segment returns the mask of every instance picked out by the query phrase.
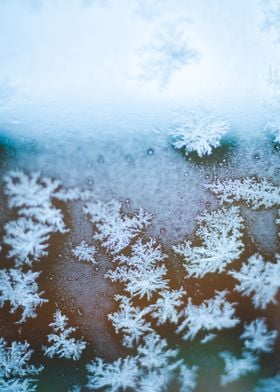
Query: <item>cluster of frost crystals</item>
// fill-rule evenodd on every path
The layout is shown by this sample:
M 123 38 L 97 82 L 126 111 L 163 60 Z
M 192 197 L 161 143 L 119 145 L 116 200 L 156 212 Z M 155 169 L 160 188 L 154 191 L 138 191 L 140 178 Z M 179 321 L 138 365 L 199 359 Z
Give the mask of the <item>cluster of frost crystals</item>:
M 279 392 L 280 390 L 280 373 L 276 375 L 277 376 L 262 379 L 260 380 L 254 390 L 254 392 Z
M 138 376 L 139 376 L 139 371 L 136 358 L 131 357 L 127 357 L 123 359 L 119 358 L 115 361 L 111 363 L 106 363 L 102 358 L 97 358 L 93 361 L 87 365 L 88 377 L 88 382 L 87 387 L 90 389 L 98 389 L 103 388 L 102 390 L 110 392 L 117 392 L 121 390 L 127 390 L 127 388 L 135 389 Z
M 83 241 L 72 250 L 72 254 L 80 261 L 82 261 L 91 262 L 92 264 L 96 264 L 96 261 L 94 257 L 96 252 L 96 248 L 93 246 L 88 245 L 85 241 Z
M 8 253 L 8 258 L 14 258 L 17 266 L 24 264 L 31 265 L 33 260 L 38 260 L 42 257 L 48 255 L 48 242 L 51 230 L 48 226 L 40 223 L 36 223 L 29 219 L 19 218 L 18 220 L 12 221 L 5 225 L 5 235 L 3 239 L 4 243 L 10 246 L 11 248 Z
M 20 218 L 5 225 L 5 233 L 3 242 L 11 247 L 8 253 L 9 258 L 15 258 L 17 266 L 25 263 L 31 264 L 33 260 L 37 260 L 48 254 L 48 242 L 51 232 L 57 232 L 64 233 L 68 231 L 65 226 L 61 210 L 54 207 L 52 203 L 53 199 L 66 201 L 80 198 L 84 199 L 84 194 L 77 189 L 73 189 L 68 191 L 62 190 L 60 182 L 46 177 L 41 177 L 39 173 L 32 173 L 28 175 L 21 171 L 11 171 L 8 175 L 4 177 L 5 189 L 5 193 L 8 198 L 8 206 L 11 208 L 16 208 Z
M 190 241 L 186 241 L 184 244 L 173 247 L 176 253 L 184 256 L 186 272 L 188 276 L 192 276 L 200 278 L 204 276 L 208 273 L 219 272 L 223 272 L 228 264 L 239 258 L 243 250 L 244 246 L 241 239 L 243 226 L 243 220 L 240 215 L 238 207 L 232 207 L 228 209 L 223 208 L 219 210 L 208 213 L 209 212 L 202 213 L 197 219 L 199 226 L 196 232 L 202 242 L 202 246 L 192 246 Z
M 196 386 L 197 369 L 195 366 L 189 367 L 180 360 L 177 359 L 179 349 L 169 349 L 166 339 L 162 339 L 158 334 L 152 332 L 145 337 L 142 345 L 138 346 L 136 355 L 134 357 L 128 356 L 124 358 L 120 358 L 113 362 L 107 363 L 99 357 L 87 365 L 88 375 L 88 388 L 93 389 L 104 388 L 105 391 L 136 390 L 140 392 L 160 392 L 165 391 L 171 381 L 178 378 L 181 387 L 180 391 L 185 392 L 192 392 Z
M 28 317 L 32 318 L 36 317 L 35 308 L 49 301 L 40 297 L 42 293 L 38 293 L 38 285 L 36 280 L 40 273 L 31 271 L 23 272 L 17 269 L 4 270 L 4 269 L 0 271 L 0 307 L 4 306 L 5 302 L 9 302 L 11 307 L 11 312 L 14 313 L 18 309 L 22 309 L 22 314 L 19 323 L 25 322 Z
M 150 309 L 148 308 L 141 309 L 132 305 L 131 299 L 125 296 L 120 295 L 116 295 L 115 299 L 120 302 L 119 310 L 115 312 L 108 315 L 108 319 L 112 321 L 114 327 L 117 333 L 120 331 L 124 334 L 123 344 L 128 347 L 133 347 L 134 343 L 137 344 L 139 341 L 140 337 L 147 333 L 152 331 L 150 323 L 145 320 L 145 316 L 149 313 Z
M 258 357 L 256 357 L 250 352 L 244 352 L 241 357 L 242 358 L 237 358 L 229 352 L 221 352 L 220 355 L 223 360 L 224 360 L 225 364 L 224 372 L 221 377 L 221 385 L 223 386 L 235 381 L 239 380 L 239 378 L 244 376 L 249 373 L 253 373 L 259 370 Z
M 67 327 L 68 317 L 62 314 L 60 310 L 57 310 L 54 315 L 54 323 L 49 324 L 53 329 L 55 333 L 48 335 L 48 342 L 51 344 L 48 346 L 44 346 L 43 349 L 45 355 L 51 358 L 56 357 L 64 358 L 69 359 L 78 360 L 86 346 L 86 342 L 82 340 L 78 340 L 70 336 L 76 331 L 77 328 L 71 327 Z
M 228 273 L 240 282 L 235 288 L 235 290 L 240 292 L 245 295 L 253 295 L 253 303 L 256 308 L 265 309 L 269 303 L 276 303 L 276 295 L 280 287 L 280 282 L 279 278 L 280 274 L 280 256 L 276 254 L 276 263 L 265 261 L 261 255 L 256 254 L 249 257 L 247 264 L 243 264 L 239 272 L 235 271 L 231 271 Z
M 162 290 L 166 288 L 168 280 L 164 278 L 167 272 L 167 268 L 163 265 L 158 265 L 158 263 L 167 257 L 163 254 L 159 246 L 155 246 L 155 241 L 152 239 L 145 243 L 141 240 L 138 240 L 131 248 L 131 255 L 129 257 L 122 255 L 114 260 L 120 265 L 115 270 L 109 270 L 105 276 L 109 278 L 114 282 L 119 281 L 125 283 L 125 290 L 133 297 L 138 296 L 142 299 L 145 295 L 149 301 L 153 294 L 160 289 Z
M 136 214 L 131 217 L 121 213 L 121 203 L 115 200 L 113 200 L 106 203 L 99 201 L 88 202 L 84 208 L 85 213 L 89 215 L 92 223 L 96 226 L 98 233 L 94 235 L 94 239 L 95 239 L 101 242 L 103 246 L 113 253 L 117 253 L 129 245 L 132 239 L 136 237 L 140 232 L 150 224 L 151 220 L 151 215 L 140 208 Z
M 244 202 L 250 207 L 254 209 L 277 207 L 280 203 L 280 188 L 265 178 L 258 180 L 252 176 L 239 179 L 226 179 L 221 181 L 219 180 L 212 184 L 208 184 L 207 188 L 213 192 L 218 198 L 221 203 L 228 203 L 228 204 Z
M 164 290 L 159 292 L 159 297 L 155 304 L 150 305 L 150 309 L 152 310 L 151 316 L 157 320 L 157 324 L 160 325 L 164 324 L 168 321 L 171 323 L 177 324 L 179 319 L 179 314 L 178 310 L 183 304 L 182 297 L 186 295 L 186 291 L 182 289 L 176 290 Z
M 36 367 L 29 364 L 30 359 L 33 351 L 27 342 L 12 342 L 9 347 L 7 343 L 1 336 L 0 341 L 0 391 L 7 392 L 32 392 L 36 390 L 35 380 L 34 376 L 38 375 L 43 370 L 43 366 Z
M 244 330 L 240 337 L 244 341 L 244 345 L 246 349 L 257 353 L 262 352 L 268 353 L 273 350 L 273 346 L 278 335 L 278 332 L 274 330 L 272 331 L 268 331 L 266 323 L 263 319 L 258 318 L 245 326 Z
M 177 333 L 187 330 L 186 331 L 183 336 L 183 340 L 193 339 L 201 331 L 221 330 L 228 328 L 232 328 L 239 323 L 239 319 L 234 317 L 235 313 L 234 305 L 226 300 L 227 291 L 216 292 L 215 297 L 205 301 L 200 305 L 193 305 L 191 297 L 184 311 L 184 319 L 177 329 Z
M 198 156 L 201 157 L 211 154 L 213 149 L 219 146 L 222 137 L 230 130 L 230 126 L 228 122 L 213 115 L 204 110 L 198 110 L 191 114 L 180 119 L 175 129 L 172 133 L 174 139 L 173 145 L 176 149 L 180 149 L 184 148 L 186 156 L 193 151 L 197 152 Z

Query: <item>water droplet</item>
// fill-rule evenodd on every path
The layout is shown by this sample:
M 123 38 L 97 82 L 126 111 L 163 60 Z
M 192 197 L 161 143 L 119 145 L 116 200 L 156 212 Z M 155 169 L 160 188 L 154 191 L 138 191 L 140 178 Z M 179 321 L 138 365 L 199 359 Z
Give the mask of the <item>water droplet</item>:
M 161 235 L 165 235 L 166 231 L 166 229 L 165 228 L 161 228 L 160 231 Z
M 154 150 L 151 148 L 150 147 L 147 151 L 147 155 L 151 156 L 152 155 L 154 154 Z

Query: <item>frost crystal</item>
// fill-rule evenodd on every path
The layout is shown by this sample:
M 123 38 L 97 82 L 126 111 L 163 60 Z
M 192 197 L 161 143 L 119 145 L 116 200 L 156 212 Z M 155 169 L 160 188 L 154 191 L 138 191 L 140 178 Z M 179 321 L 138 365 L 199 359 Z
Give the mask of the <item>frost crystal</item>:
M 254 392 L 279 392 L 280 390 L 280 374 L 277 374 L 275 377 L 265 378 L 259 381 L 258 384 L 254 390 Z
M 184 256 L 185 262 L 185 266 L 188 276 L 202 277 L 208 273 L 212 272 L 222 272 L 229 263 L 239 258 L 243 250 L 244 246 L 241 239 L 243 226 L 243 221 L 236 206 L 229 209 L 222 209 L 208 213 L 206 212 L 200 215 L 197 219 L 199 227 L 196 233 L 200 238 L 202 242 L 202 246 L 196 247 L 192 247 L 190 241 L 186 241 L 183 245 L 172 247 L 177 253 Z
M 53 328 L 55 334 L 48 335 L 48 342 L 52 344 L 48 347 L 44 346 L 43 349 L 45 355 L 51 358 L 56 357 L 78 360 L 86 346 L 86 342 L 82 340 L 77 340 L 69 335 L 73 334 L 78 328 L 70 327 L 67 328 L 68 317 L 62 314 L 60 310 L 57 310 L 54 315 L 54 322 L 48 325 Z
M 165 390 L 170 381 L 171 374 L 165 369 L 153 369 L 155 370 L 150 370 L 144 375 L 140 378 L 139 382 L 139 386 L 137 390 L 137 391 L 142 392 L 161 392 Z
M 249 352 L 244 352 L 241 358 L 234 357 L 231 353 L 227 352 L 223 352 L 219 354 L 225 362 L 225 366 L 224 373 L 221 377 L 221 385 L 223 386 L 231 382 L 237 381 L 241 377 L 246 375 L 249 373 L 253 373 L 258 371 L 259 367 L 258 362 L 258 358 L 254 356 Z
M 38 260 L 42 257 L 48 255 L 47 246 L 48 248 L 48 241 L 50 237 L 50 228 L 39 223 L 35 223 L 29 219 L 21 218 L 17 220 L 7 223 L 4 228 L 6 233 L 3 239 L 3 242 L 11 247 L 8 253 L 8 258 L 15 258 L 16 264 L 17 266 L 25 263 L 31 265 L 33 260 Z
M 168 321 L 172 323 L 177 324 L 179 317 L 178 308 L 183 304 L 182 297 L 187 293 L 182 289 L 176 290 L 168 291 L 166 290 L 158 292 L 160 297 L 157 300 L 155 304 L 151 305 L 151 309 L 153 309 L 152 316 L 158 320 L 156 324 L 161 325 Z
M 7 392 L 32 392 L 36 390 L 36 386 L 32 384 L 36 381 L 33 377 L 37 375 L 43 370 L 43 366 L 35 367 L 34 365 L 30 365 L 29 363 L 33 350 L 29 349 L 30 345 L 26 342 L 12 342 L 9 347 L 3 338 L 0 338 L 0 391 Z
M 267 326 L 264 319 L 257 319 L 246 325 L 243 332 L 240 337 L 244 341 L 244 345 L 246 349 L 251 351 L 258 352 L 263 352 L 268 353 L 272 351 L 275 340 L 278 336 L 278 332 L 274 330 L 272 331 L 268 331 Z
M 138 375 L 139 372 L 136 359 L 132 357 L 127 357 L 123 359 L 119 358 L 115 361 L 111 363 L 105 363 L 102 358 L 98 358 L 87 365 L 88 375 L 88 382 L 87 386 L 91 389 L 105 388 L 101 390 L 111 392 L 117 392 L 121 390 L 125 390 L 129 388 L 135 389 Z
M 218 180 L 215 184 L 207 184 L 207 188 L 211 190 L 218 198 L 220 202 L 232 204 L 233 203 L 245 202 L 250 207 L 254 209 L 275 207 L 280 204 L 280 189 L 271 182 L 264 178 L 259 180 L 253 178 L 248 177 L 240 179 L 227 179 L 222 181 Z
M 167 372 L 169 366 L 170 364 L 172 369 L 175 365 L 170 363 L 178 354 L 178 349 L 167 349 L 168 345 L 166 340 L 161 338 L 159 335 L 154 332 L 144 337 L 144 345 L 138 346 L 137 351 L 138 356 L 141 366 L 145 368 L 150 370 L 164 367 Z
M 179 370 L 179 382 L 181 387 L 180 388 L 180 392 L 193 392 L 197 384 L 197 367 L 195 366 L 191 367 L 191 368 L 185 365 L 186 364 L 181 364 Z
M 119 295 L 115 295 L 115 299 L 121 302 L 119 311 L 108 315 L 109 320 L 111 320 L 115 329 L 117 333 L 120 331 L 124 333 L 123 344 L 128 347 L 132 347 L 134 342 L 137 344 L 141 336 L 147 332 L 151 332 L 152 330 L 150 324 L 144 318 L 150 310 L 148 307 L 142 310 L 138 307 L 134 307 L 131 303 L 131 300 L 127 297 Z
M 185 319 L 177 329 L 177 332 L 180 333 L 185 330 L 187 330 L 183 337 L 183 340 L 194 339 L 198 332 L 203 330 L 207 331 L 215 329 L 220 330 L 226 328 L 231 328 L 239 323 L 239 319 L 233 317 L 235 312 L 233 305 L 225 299 L 227 292 L 228 291 L 216 292 L 216 296 L 213 298 L 205 301 L 200 305 L 192 305 L 192 299 L 189 299 L 188 304 L 185 309 L 184 314 Z
M 96 264 L 96 259 L 95 261 L 94 256 L 96 252 L 96 250 L 94 246 L 90 246 L 84 241 L 81 242 L 81 243 L 72 250 L 72 254 L 80 261 L 84 261 L 94 263 L 92 264 Z
M 280 286 L 279 273 L 280 275 L 280 259 L 279 255 L 276 255 L 277 263 L 265 262 L 262 256 L 258 254 L 255 254 L 250 257 L 247 264 L 243 264 L 240 271 L 231 271 L 228 273 L 240 282 L 235 288 L 236 291 L 239 291 L 245 295 L 253 295 L 253 303 L 256 308 L 265 309 L 267 305 L 271 302 L 275 304 L 276 302 L 275 297 Z
M 164 277 L 167 271 L 166 267 L 163 265 L 156 265 L 157 261 L 167 258 L 161 251 L 159 246 L 155 247 L 155 242 L 153 239 L 148 242 L 144 243 L 140 240 L 137 241 L 135 245 L 132 246 L 132 255 L 128 257 L 122 255 L 114 260 L 122 265 L 113 270 L 109 270 L 106 275 L 106 277 L 110 278 L 113 282 L 118 281 L 125 283 L 125 289 L 129 292 L 131 296 L 140 296 L 140 298 L 147 296 L 148 301 L 152 297 L 153 293 L 160 289 L 164 289 L 167 288 L 167 281 Z
M 175 139 L 173 146 L 178 149 L 184 148 L 187 156 L 191 151 L 196 151 L 199 157 L 212 154 L 213 148 L 219 147 L 221 138 L 229 131 L 230 127 L 229 123 L 227 121 L 217 118 L 206 111 L 202 110 L 197 110 L 192 114 L 178 121 L 178 124 L 176 128 L 172 133 L 172 135 Z
M 129 245 L 130 241 L 136 236 L 146 227 L 150 224 L 151 219 L 151 215 L 147 213 L 142 209 L 140 208 L 134 216 L 130 217 L 121 213 L 121 204 L 117 201 L 114 200 L 107 203 L 103 203 L 100 201 L 91 202 L 86 205 L 84 209 L 85 213 L 89 215 L 92 222 L 96 227 L 99 232 L 93 236 L 95 239 L 101 241 L 103 246 L 112 252 L 117 253 Z
M 18 308 L 22 309 L 22 315 L 19 323 L 24 322 L 28 317 L 32 318 L 36 317 L 35 307 L 40 306 L 45 302 L 48 302 L 48 300 L 40 298 L 41 293 L 37 293 L 38 285 L 35 280 L 41 274 L 38 272 L 33 272 L 29 271 L 25 273 L 17 269 L 11 269 L 9 270 L 0 270 L 0 307 L 3 307 L 5 302 L 9 302 L 11 306 L 11 312 L 14 313 Z

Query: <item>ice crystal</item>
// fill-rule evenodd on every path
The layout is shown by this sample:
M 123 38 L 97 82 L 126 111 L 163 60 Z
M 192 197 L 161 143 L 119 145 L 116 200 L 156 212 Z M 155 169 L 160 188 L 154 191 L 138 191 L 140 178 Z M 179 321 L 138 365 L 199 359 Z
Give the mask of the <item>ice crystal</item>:
M 193 151 L 197 152 L 198 156 L 201 157 L 211 154 L 213 149 L 220 145 L 221 138 L 229 131 L 230 127 L 228 122 L 213 115 L 203 110 L 196 110 L 194 113 L 187 115 L 179 120 L 175 130 L 171 133 L 175 140 L 174 139 L 173 145 L 176 149 L 180 149 L 184 148 L 186 156 Z
M 141 310 L 139 307 L 134 307 L 131 302 L 131 299 L 127 297 L 119 295 L 115 295 L 115 299 L 120 302 L 119 311 L 113 313 L 108 315 L 109 320 L 111 320 L 115 329 L 117 333 L 120 331 L 124 334 L 123 344 L 128 347 L 132 347 L 135 342 L 137 344 L 141 336 L 148 332 L 152 331 L 150 324 L 146 321 L 144 317 L 148 314 L 150 310 L 149 308 L 145 308 Z
M 279 255 L 276 255 L 276 263 L 265 261 L 261 255 L 255 254 L 250 257 L 247 264 L 243 264 L 239 272 L 235 271 L 231 271 L 228 273 L 240 282 L 235 288 L 236 291 L 240 291 L 244 295 L 253 296 L 253 303 L 256 308 L 265 309 L 269 303 L 276 303 L 276 295 L 280 286 L 279 276 L 280 272 L 280 259 Z
M 248 374 L 249 373 L 253 373 L 258 371 L 259 367 L 258 362 L 258 358 L 254 356 L 251 352 L 244 352 L 241 358 L 237 358 L 233 356 L 230 352 L 221 352 L 220 355 L 222 359 L 223 359 L 225 363 L 225 367 L 224 372 L 221 377 L 221 385 L 223 386 L 229 383 L 239 380 L 239 378 Z
M 96 226 L 98 233 L 94 235 L 94 239 L 101 241 L 102 245 L 113 253 L 117 253 L 129 245 L 131 240 L 140 233 L 140 231 L 149 225 L 151 220 L 151 215 L 147 213 L 142 209 L 140 208 L 136 214 L 130 217 L 121 213 L 121 204 L 117 201 L 113 200 L 105 204 L 104 202 L 98 201 L 87 203 L 84 209 L 85 213 L 89 215 L 92 223 Z
M 215 338 L 216 340 L 217 334 L 211 333 L 210 333 L 208 334 L 202 339 L 201 339 L 200 343 L 202 344 L 206 344 L 214 340 Z
M 226 301 L 226 297 L 227 291 L 220 292 L 216 292 L 215 297 L 205 301 L 200 305 L 193 305 L 191 297 L 184 311 L 184 319 L 177 329 L 177 332 L 180 333 L 185 330 L 187 330 L 183 336 L 183 340 L 193 339 L 201 331 L 220 330 L 226 328 L 231 328 L 239 323 L 239 319 L 234 317 L 235 311 L 232 303 Z
M 8 258 L 14 258 L 17 266 L 25 263 L 30 265 L 33 260 L 38 260 L 42 257 L 48 255 L 48 241 L 50 237 L 50 228 L 47 226 L 40 223 L 34 223 L 31 219 L 19 218 L 19 219 L 8 223 L 4 226 L 5 232 L 3 242 L 11 247 L 8 253 Z
M 70 336 L 78 329 L 73 327 L 67 327 L 68 317 L 62 314 L 60 310 L 57 310 L 54 315 L 54 322 L 49 324 L 53 329 L 55 333 L 48 335 L 48 342 L 51 344 L 48 346 L 44 346 L 43 349 L 45 355 L 51 358 L 56 357 L 78 360 L 86 346 L 86 342 L 82 340 L 78 340 Z
M 72 250 L 72 254 L 80 261 L 84 261 L 94 263 L 92 264 L 96 264 L 96 261 L 94 257 L 96 250 L 94 246 L 90 246 L 84 241 L 83 241 Z
M 254 390 L 254 392 L 279 392 L 280 390 L 280 373 L 276 375 L 277 376 L 262 379 L 260 380 Z
M 166 369 L 152 369 L 154 370 L 150 370 L 140 378 L 138 386 L 137 391 L 142 392 L 160 392 L 165 391 L 169 383 L 171 375 L 169 371 L 166 371 Z
M 110 392 L 117 392 L 121 390 L 125 390 L 128 388 L 135 389 L 136 385 L 137 378 L 139 374 L 139 370 L 137 366 L 137 362 L 135 358 L 131 357 L 126 357 L 125 359 L 119 358 L 115 361 L 111 363 L 105 363 L 102 358 L 97 358 L 93 361 L 87 364 L 88 378 L 88 382 L 87 387 L 91 389 L 98 389 L 103 388 L 102 390 Z
M 244 246 L 241 239 L 243 226 L 243 220 L 239 213 L 238 207 L 232 207 L 228 209 L 223 208 L 219 210 L 208 213 L 209 212 L 202 213 L 197 219 L 199 226 L 196 233 L 200 238 L 202 242 L 202 246 L 193 247 L 190 241 L 186 241 L 184 244 L 173 247 L 176 253 L 184 256 L 185 263 L 185 267 L 188 276 L 202 277 L 208 273 L 212 272 L 220 272 L 224 271 L 227 265 L 233 261 L 239 258 L 243 250 Z
M 252 177 L 247 177 L 239 179 L 232 179 L 218 180 L 212 184 L 208 184 L 207 188 L 211 190 L 218 198 L 221 203 L 228 203 L 228 204 L 244 202 L 250 207 L 254 209 L 277 207 L 280 203 L 280 188 L 265 178 L 258 180 Z
M 36 367 L 29 364 L 30 359 L 33 351 L 27 342 L 12 342 L 9 347 L 7 343 L 1 336 L 0 341 L 0 391 L 7 392 L 31 392 L 36 390 L 36 386 L 34 384 L 36 380 L 34 377 L 38 375 L 43 370 L 43 366 Z
M 24 322 L 28 317 L 32 318 L 36 317 L 35 307 L 43 305 L 42 304 L 49 301 L 40 297 L 42 293 L 38 293 L 38 285 L 36 282 L 36 278 L 41 274 L 38 272 L 23 272 L 17 269 L 4 270 L 4 269 L 0 271 L 0 307 L 3 307 L 5 302 L 9 302 L 11 307 L 11 312 L 14 313 L 18 309 L 22 309 L 22 314 L 19 323 Z
M 151 312 L 152 317 L 157 319 L 157 324 L 160 325 L 165 323 L 168 321 L 172 323 L 177 324 L 179 317 L 178 309 L 183 303 L 182 298 L 187 292 L 182 289 L 178 290 L 164 290 L 159 292 L 159 297 L 155 304 L 151 305 L 152 313 Z
M 263 352 L 268 353 L 272 351 L 275 340 L 278 336 L 278 332 L 274 330 L 272 331 L 268 331 L 267 326 L 264 319 L 257 319 L 246 325 L 245 326 L 244 330 L 240 337 L 244 341 L 244 345 L 246 349 L 251 351 L 258 352 Z

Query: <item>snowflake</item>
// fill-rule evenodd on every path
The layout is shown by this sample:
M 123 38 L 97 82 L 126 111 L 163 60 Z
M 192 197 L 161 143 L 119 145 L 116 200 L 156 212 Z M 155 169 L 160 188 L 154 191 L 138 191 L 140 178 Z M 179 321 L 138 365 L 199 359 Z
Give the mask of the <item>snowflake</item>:
M 254 390 L 254 392 L 279 392 L 280 390 L 280 373 L 275 376 L 276 377 L 265 378 L 259 381 L 257 386 Z
M 151 215 L 147 213 L 142 209 L 140 208 L 134 216 L 130 217 L 121 213 L 121 204 L 117 201 L 114 200 L 107 203 L 103 203 L 100 201 L 91 202 L 86 205 L 84 209 L 85 213 L 89 215 L 92 222 L 97 227 L 98 233 L 93 237 L 97 240 L 101 241 L 103 246 L 112 252 L 117 253 L 129 245 L 131 240 L 140 233 L 140 231 L 149 225 L 151 220 Z
M 185 266 L 188 276 L 202 277 L 208 273 L 219 272 L 224 271 L 227 265 L 233 261 L 239 258 L 243 250 L 244 246 L 241 239 L 242 234 L 241 231 L 244 227 L 242 218 L 239 213 L 238 207 L 233 207 L 229 209 L 222 209 L 208 213 L 206 212 L 200 215 L 197 220 L 200 225 L 196 233 L 200 238 L 202 242 L 202 246 L 192 247 L 190 241 L 186 241 L 184 244 L 173 247 L 176 253 L 184 256 L 185 262 Z
M 54 315 L 54 322 L 48 325 L 53 328 L 55 334 L 48 335 L 48 342 L 52 344 L 49 346 L 44 346 L 43 349 L 45 355 L 51 358 L 56 357 L 78 360 L 86 346 L 86 343 L 82 340 L 77 340 L 69 335 L 73 334 L 78 328 L 70 327 L 67 328 L 68 317 L 62 314 L 60 310 L 57 310 Z
M 36 390 L 36 386 L 32 384 L 36 381 L 33 377 L 37 375 L 43 370 L 43 366 L 36 367 L 29 364 L 30 359 L 33 351 L 27 342 L 12 342 L 9 347 L 3 338 L 0 338 L 0 391 L 7 392 L 32 392 Z
M 72 250 L 72 254 L 80 261 L 85 261 L 90 262 L 94 264 L 96 264 L 96 259 L 95 261 L 94 256 L 96 252 L 96 250 L 94 246 L 90 246 L 84 241 L 81 242 L 81 243 Z
M 199 157 L 203 157 L 205 155 L 211 155 L 213 148 L 220 146 L 220 139 L 229 131 L 230 127 L 228 122 L 218 118 L 204 110 L 197 110 L 185 116 L 177 121 L 177 125 L 172 134 L 174 138 L 173 146 L 177 149 L 182 149 L 183 147 L 187 156 L 191 151 L 196 151 Z
M 275 340 L 278 336 L 278 332 L 274 330 L 269 332 L 266 325 L 264 319 L 257 319 L 246 325 L 243 332 L 240 337 L 244 341 L 244 345 L 246 349 L 251 351 L 258 352 L 263 352 L 268 353 L 272 351 Z
M 177 329 L 178 334 L 179 333 L 187 329 L 187 332 L 183 335 L 183 340 L 194 339 L 199 331 L 203 330 L 207 331 L 215 329 L 220 330 L 226 328 L 231 328 L 240 322 L 238 318 L 234 318 L 235 311 L 232 303 L 229 303 L 225 298 L 228 291 L 223 291 L 221 292 L 216 292 L 216 296 L 213 298 L 205 301 L 200 305 L 193 305 L 192 299 L 189 299 L 188 304 L 185 309 L 184 314 L 185 319 Z
M 175 290 L 169 291 L 165 290 L 159 292 L 159 297 L 155 304 L 151 305 L 151 309 L 153 309 L 151 316 L 157 319 L 157 324 L 162 325 L 168 321 L 172 323 L 177 324 L 179 318 L 179 314 L 177 309 L 183 304 L 182 297 L 187 294 L 182 288 L 179 290 Z
M 119 358 L 115 361 L 111 363 L 105 363 L 102 358 L 97 358 L 93 361 L 87 364 L 88 378 L 88 382 L 87 387 L 91 389 L 105 388 L 101 390 L 112 392 L 117 392 L 121 390 L 125 390 L 129 388 L 135 389 L 137 379 L 139 372 L 136 359 L 132 357 L 127 357 L 123 359 Z
M 228 273 L 241 283 L 235 287 L 235 291 L 239 291 L 245 295 L 253 295 L 253 303 L 256 308 L 265 309 L 267 305 L 271 302 L 275 304 L 276 302 L 275 297 L 280 286 L 279 276 L 280 272 L 280 259 L 279 255 L 276 255 L 277 263 L 265 262 L 262 256 L 258 254 L 255 254 L 250 257 L 247 264 L 243 264 L 240 271 L 231 271 Z
M 280 44 L 280 29 L 279 25 L 280 19 L 280 7 L 278 1 L 265 0 L 263 3 L 266 6 L 261 10 L 263 11 L 264 19 L 261 27 L 263 31 L 268 31 L 272 30 L 275 32 L 276 36 L 276 43 Z
M 33 260 L 38 260 L 42 257 L 48 255 L 47 249 L 48 245 L 47 243 L 50 237 L 50 227 L 38 223 L 34 223 L 31 219 L 20 218 L 20 219 L 7 223 L 4 228 L 6 233 L 3 239 L 3 242 L 11 247 L 8 253 L 8 258 L 15 258 L 16 264 L 17 266 L 25 263 L 30 265 Z
M 259 370 L 258 359 L 257 357 L 253 356 L 253 354 L 249 352 L 244 352 L 241 358 L 234 357 L 231 353 L 227 352 L 223 352 L 219 354 L 224 361 L 225 365 L 224 373 L 221 377 L 221 384 L 222 386 L 226 385 L 231 382 L 237 381 L 241 377 L 246 375 L 249 373 L 253 373 Z
M 218 180 L 213 184 L 208 184 L 206 187 L 212 191 L 218 198 L 221 203 L 228 203 L 228 204 L 244 202 L 250 207 L 254 209 L 275 207 L 280 204 L 280 189 L 271 182 L 264 178 L 257 181 L 255 178 L 246 177 L 239 179 L 227 179 L 222 181 Z
M 128 297 L 117 295 L 115 297 L 116 300 L 121 302 L 119 311 L 108 315 L 108 319 L 112 321 L 114 327 L 117 333 L 121 330 L 124 334 L 123 344 L 128 347 L 132 347 L 134 342 L 137 344 L 141 336 L 147 332 L 151 332 L 152 330 L 150 324 L 143 318 L 150 312 L 150 308 L 146 308 L 142 310 L 138 307 L 134 307 L 131 303 L 131 301 Z
M 19 323 L 24 322 L 28 317 L 32 318 L 36 317 L 35 307 L 43 305 L 42 304 L 49 301 L 40 297 L 42 293 L 38 293 L 38 285 L 35 280 L 41 274 L 38 272 L 33 272 L 29 271 L 25 273 L 17 269 L 11 269 L 9 270 L 0 270 L 0 307 L 3 307 L 5 302 L 9 302 L 11 306 L 11 312 L 14 313 L 18 308 L 22 309 L 22 315 Z

